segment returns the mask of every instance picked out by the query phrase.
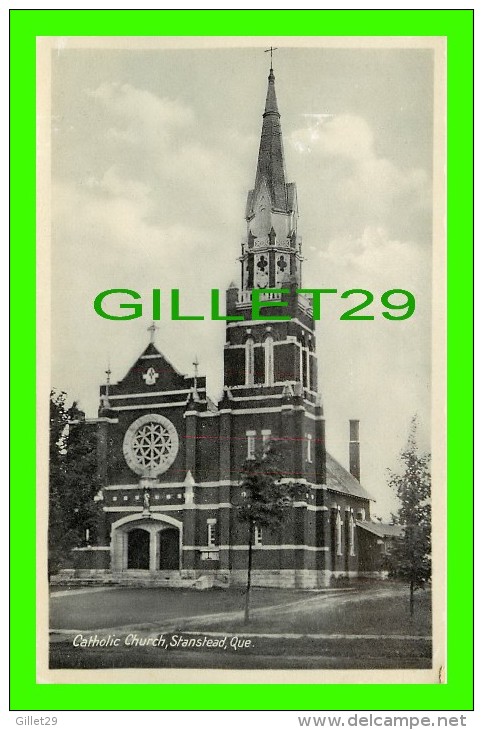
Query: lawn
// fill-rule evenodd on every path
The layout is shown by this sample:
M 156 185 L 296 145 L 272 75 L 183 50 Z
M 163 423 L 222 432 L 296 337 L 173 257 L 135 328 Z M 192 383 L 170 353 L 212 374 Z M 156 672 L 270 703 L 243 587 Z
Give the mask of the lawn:
M 427 591 L 415 593 L 415 609 L 412 618 L 409 612 L 409 601 L 405 591 L 401 590 L 395 595 L 389 591 L 379 589 L 377 598 L 372 598 L 370 592 L 340 593 L 311 597 L 285 607 L 281 606 L 272 611 L 253 610 L 248 629 L 240 618 L 209 621 L 210 630 L 220 630 L 232 632 L 248 631 L 254 633 L 271 633 L 373 635 L 407 635 L 427 636 L 431 634 L 431 594 Z M 207 622 L 202 622 L 198 628 L 207 628 Z M 197 625 L 194 620 L 190 625 L 193 630 Z
M 66 595 L 58 593 L 51 599 L 51 666 L 79 668 L 135 667 L 316 668 L 422 668 L 431 666 L 431 610 L 430 593 L 416 593 L 415 616 L 410 618 L 407 591 L 403 585 L 378 583 L 371 586 L 315 592 L 253 588 L 251 599 L 251 620 L 247 626 L 243 622 L 244 590 L 211 590 L 200 592 L 185 590 L 123 588 L 97 591 L 74 590 Z M 228 644 L 233 635 L 250 638 L 250 646 L 232 650 L 229 645 L 224 649 L 172 648 L 169 643 L 174 633 L 193 638 L 226 635 Z M 98 647 L 80 648 L 73 645 L 73 637 L 79 630 L 87 637 L 95 634 L 101 637 L 114 632 L 121 640 L 119 646 L 107 649 Z M 131 631 L 143 637 L 166 636 L 166 651 L 152 646 L 126 646 L 124 640 Z
M 228 613 L 242 610 L 244 603 L 244 588 L 238 588 L 198 591 L 186 589 L 120 587 L 94 591 L 74 589 L 66 595 L 57 595 L 66 592 L 65 588 L 52 591 L 50 605 L 50 629 L 94 630 L 122 626 L 150 624 L 159 626 L 179 620 L 181 627 L 185 618 L 188 622 L 194 616 L 218 613 Z M 254 588 L 251 593 L 253 609 L 290 603 L 311 594 L 302 591 Z
M 244 589 L 198 591 L 160 588 L 121 588 L 91 591 L 73 590 L 71 594 L 53 594 L 51 599 L 50 624 L 52 630 L 96 630 L 134 627 L 164 631 L 188 630 L 287 634 L 410 635 L 427 636 L 431 634 L 431 594 L 426 591 L 415 593 L 415 615 L 410 617 L 407 590 L 401 584 L 378 584 L 361 588 L 314 592 L 257 588 L 251 589 L 250 606 L 250 623 L 247 628 L 243 622 Z

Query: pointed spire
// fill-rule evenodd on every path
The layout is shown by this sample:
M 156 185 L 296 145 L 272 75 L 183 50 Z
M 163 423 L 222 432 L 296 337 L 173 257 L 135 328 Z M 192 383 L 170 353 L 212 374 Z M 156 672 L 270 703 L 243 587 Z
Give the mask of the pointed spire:
M 287 196 L 284 157 L 281 127 L 275 88 L 275 76 L 271 67 L 268 79 L 268 87 L 264 114 L 254 192 L 254 202 L 260 188 L 265 180 L 270 193 L 273 209 L 287 211 Z
M 199 371 L 199 363 L 197 355 L 196 354 L 193 362 L 194 363 L 192 363 L 194 367 L 194 377 L 193 394 L 193 398 L 195 401 L 199 401 L 199 396 L 197 387 L 197 383 Z
M 109 358 L 107 368 L 105 372 L 106 376 L 106 387 L 105 394 L 108 399 L 109 396 L 110 377 L 112 373 L 110 366 L 110 360 Z
M 99 415 L 105 414 L 110 408 L 109 394 L 110 382 L 111 382 L 110 377 L 112 373 L 109 360 L 106 371 L 105 370 L 106 378 L 105 391 L 100 397 L 100 403 L 98 411 Z
M 277 101 L 275 89 L 275 78 L 273 68 L 270 68 L 270 71 L 268 79 L 269 82 L 267 92 L 264 116 L 268 114 L 277 114 L 280 118 Z

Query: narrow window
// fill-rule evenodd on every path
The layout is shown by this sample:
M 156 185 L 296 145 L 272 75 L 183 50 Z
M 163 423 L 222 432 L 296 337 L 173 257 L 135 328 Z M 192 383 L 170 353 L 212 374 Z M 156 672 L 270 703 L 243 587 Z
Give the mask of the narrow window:
M 254 545 L 257 546 L 261 546 L 262 544 L 262 528 L 256 524 L 254 534 Z
M 306 461 L 310 463 L 312 463 L 312 435 L 310 434 L 306 434 L 307 442 L 307 446 Z
M 255 459 L 255 447 L 256 431 L 246 431 L 247 441 L 247 459 Z
M 342 551 L 342 522 L 340 514 L 340 511 L 338 511 L 336 521 L 336 551 L 339 556 L 343 554 Z
M 212 547 L 216 546 L 217 542 L 216 528 L 217 520 L 213 518 L 207 519 L 207 543 L 208 547 Z
M 309 365 L 308 361 L 309 359 L 308 350 L 304 345 L 301 350 L 302 354 L 301 363 L 302 371 L 302 375 L 301 380 L 303 388 L 309 389 Z
M 253 338 L 248 338 L 245 345 L 245 385 L 254 385 L 254 342 Z
M 262 429 L 261 433 L 262 435 L 262 441 L 264 446 L 266 446 L 269 441 L 271 437 L 271 430 L 267 429 Z
M 349 523 L 349 555 L 354 557 L 355 553 L 355 524 L 353 514 L 351 510 L 351 512 Z
M 273 343 L 274 341 L 272 336 L 268 336 L 265 340 L 264 344 L 265 350 L 265 385 L 270 386 L 274 385 L 274 350 Z

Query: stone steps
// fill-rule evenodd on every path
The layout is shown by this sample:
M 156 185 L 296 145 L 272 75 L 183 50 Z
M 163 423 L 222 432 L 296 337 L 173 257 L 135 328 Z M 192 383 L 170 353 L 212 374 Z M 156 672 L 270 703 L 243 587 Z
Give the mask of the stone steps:
M 158 571 L 154 572 L 129 570 L 125 572 L 114 573 L 92 570 L 66 570 L 51 578 L 51 585 L 100 586 L 116 586 L 156 587 L 179 588 L 191 588 L 201 590 L 214 587 L 227 587 L 230 582 L 213 575 L 207 575 L 197 576 L 191 572 L 187 575 L 176 571 Z

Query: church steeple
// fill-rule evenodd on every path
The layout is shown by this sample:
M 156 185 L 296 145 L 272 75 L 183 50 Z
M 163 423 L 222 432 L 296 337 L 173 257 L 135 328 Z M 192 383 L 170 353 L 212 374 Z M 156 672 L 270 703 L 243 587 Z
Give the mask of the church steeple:
M 275 76 L 271 67 L 269 77 L 254 188 L 248 194 L 246 213 L 247 233 L 241 252 L 241 289 L 231 284 L 226 294 L 226 313 L 236 321 L 227 321 L 225 353 L 225 387 L 230 391 L 234 388 L 240 389 L 247 399 L 248 406 L 253 408 L 253 397 L 261 397 L 262 392 L 274 400 L 274 408 L 281 405 L 284 409 L 298 408 L 301 399 L 312 408 L 316 409 L 317 377 L 315 330 L 311 301 L 297 290 L 302 287 L 301 264 L 301 242 L 297 234 L 297 201 L 295 184 L 286 182 L 280 117 L 275 90 Z M 260 293 L 262 320 L 252 320 L 253 289 L 271 290 Z M 226 396 L 219 408 L 231 409 L 233 405 Z M 244 399 L 241 393 L 233 396 L 239 403 Z M 275 319 L 282 313 L 289 318 L 285 321 Z
M 301 286 L 301 262 L 300 241 L 297 237 L 297 224 L 298 214 L 296 188 L 295 183 L 287 183 L 280 116 L 275 89 L 275 76 L 272 68 L 270 68 L 254 187 L 248 194 L 246 211 L 247 231 L 247 238 L 242 247 L 242 289 L 279 287 L 289 278 Z
M 259 152 L 254 191 L 255 199 L 264 180 L 267 184 L 270 192 L 272 205 L 274 209 L 287 212 L 287 194 L 282 133 L 275 88 L 275 76 L 271 68 L 268 80 L 268 85 Z

